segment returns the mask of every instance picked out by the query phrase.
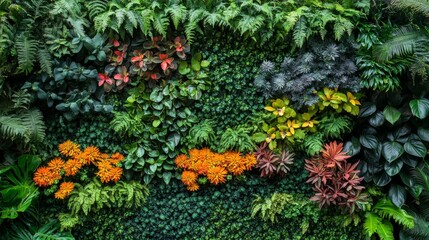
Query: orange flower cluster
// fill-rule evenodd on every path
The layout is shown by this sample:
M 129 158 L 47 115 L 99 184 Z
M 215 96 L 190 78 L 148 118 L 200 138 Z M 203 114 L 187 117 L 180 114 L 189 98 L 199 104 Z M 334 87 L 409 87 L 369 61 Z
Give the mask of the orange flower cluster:
M 55 194 L 55 198 L 60 199 L 64 199 L 70 195 L 74 188 L 74 183 L 72 182 L 64 182 L 60 184 L 60 188 L 59 189 Z
M 33 178 L 36 185 L 40 187 L 47 187 L 52 185 L 56 181 L 61 179 L 63 174 L 66 176 L 75 176 L 83 166 L 90 165 L 92 164 L 98 168 L 98 172 L 96 174 L 101 180 L 104 183 L 112 181 L 116 183 L 119 181 L 122 175 L 122 168 L 118 167 L 119 162 L 125 157 L 119 153 L 115 153 L 110 156 L 107 154 L 101 153 L 97 147 L 92 146 L 88 147 L 81 151 L 79 145 L 69 140 L 59 145 L 59 152 L 70 159 L 66 161 L 58 157 L 53 159 L 44 167 L 39 167 L 36 171 Z M 74 184 L 71 182 L 62 182 L 60 188 L 55 194 L 55 198 L 62 199 L 66 198 L 74 188 Z
M 203 149 L 191 149 L 189 152 L 189 157 L 184 154 L 177 156 L 175 160 L 176 166 L 185 170 L 182 174 L 182 182 L 186 185 L 188 190 L 193 191 L 197 191 L 199 188 L 197 181 L 199 175 L 206 176 L 210 183 L 217 185 L 226 182 L 226 177 L 229 172 L 236 176 L 242 174 L 245 170 L 249 170 L 256 165 L 256 159 L 254 155 L 250 154 L 243 157 L 237 152 L 226 152 L 222 154 L 212 152 L 209 148 L 205 148 Z

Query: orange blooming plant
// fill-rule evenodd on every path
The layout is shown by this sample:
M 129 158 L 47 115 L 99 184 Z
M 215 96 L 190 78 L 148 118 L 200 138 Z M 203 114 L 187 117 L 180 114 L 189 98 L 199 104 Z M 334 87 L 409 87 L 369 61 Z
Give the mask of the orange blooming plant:
M 119 153 L 115 153 L 111 155 L 101 153 L 97 147 L 90 146 L 81 151 L 80 146 L 72 141 L 68 140 L 67 141 L 59 145 L 59 151 L 64 157 L 64 159 L 57 157 L 53 159 L 45 166 L 39 167 L 36 171 L 33 178 L 36 185 L 40 187 L 48 187 L 56 183 L 64 177 L 73 177 L 85 166 L 95 166 L 97 170 L 96 175 L 103 183 L 114 182 L 118 182 L 122 175 L 122 168 L 118 166 L 124 156 Z M 72 182 L 65 181 L 60 184 L 58 191 L 53 195 L 58 199 L 66 199 L 74 189 L 74 183 Z
M 239 152 L 226 152 L 222 154 L 212 152 L 210 149 L 205 148 L 200 150 L 196 149 L 191 149 L 189 152 L 189 157 L 184 154 L 179 155 L 175 160 L 176 166 L 185 170 L 182 173 L 182 182 L 186 185 L 188 190 L 193 191 L 199 190 L 199 186 L 197 182 L 199 176 L 206 177 L 210 183 L 217 185 L 226 182 L 226 175 L 231 174 L 237 176 L 242 174 L 245 170 L 249 170 L 256 165 L 256 159 L 254 155 L 250 154 L 243 157 Z

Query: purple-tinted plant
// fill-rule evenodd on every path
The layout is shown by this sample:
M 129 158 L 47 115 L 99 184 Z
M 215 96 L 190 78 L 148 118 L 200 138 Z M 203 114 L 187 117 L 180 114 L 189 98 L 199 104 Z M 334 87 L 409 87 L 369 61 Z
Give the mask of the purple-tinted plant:
M 277 174 L 281 176 L 285 176 L 290 170 L 289 165 L 293 164 L 293 160 L 294 154 L 289 152 L 290 151 L 283 150 L 281 154 L 279 155 L 275 153 L 268 148 L 268 144 L 265 142 L 256 150 L 255 154 L 257 161 L 256 169 L 257 168 L 261 169 L 261 177 L 271 177 Z
M 337 144 L 335 141 L 328 144 L 326 144 L 320 155 L 317 155 L 310 159 L 306 160 L 305 169 L 309 171 L 309 177 L 307 182 L 313 184 L 313 188 L 315 195 L 309 199 L 318 202 L 321 209 L 324 206 L 328 206 L 332 204 L 341 206 L 350 213 L 354 212 L 357 205 L 363 202 L 367 201 L 367 194 L 361 191 L 365 188 L 360 185 L 363 178 L 358 176 L 360 171 L 356 169 L 359 162 L 352 164 L 346 161 L 350 158 L 345 151 L 343 153 L 343 144 L 341 143 Z

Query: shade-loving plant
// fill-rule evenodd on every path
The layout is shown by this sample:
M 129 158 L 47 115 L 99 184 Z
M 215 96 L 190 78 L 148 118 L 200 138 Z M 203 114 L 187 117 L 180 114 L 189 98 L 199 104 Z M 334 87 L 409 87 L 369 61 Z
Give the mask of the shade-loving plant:
M 278 154 L 269 149 L 267 143 L 263 142 L 257 149 L 254 153 L 257 162 L 255 167 L 261 171 L 261 177 L 272 177 L 276 175 L 284 176 L 290 171 L 290 167 L 293 163 L 295 154 L 288 151 L 284 149 Z
M 412 88 L 412 93 L 405 89 L 399 92 L 389 93 L 384 93 L 378 92 L 372 95 L 372 102 L 364 103 L 361 109 L 356 128 L 355 137 L 345 145 L 350 155 L 354 156 L 359 154 L 362 160 L 360 161 L 359 168 L 366 182 L 372 182 L 378 186 L 389 186 L 389 197 L 396 206 L 401 207 L 405 202 L 408 195 L 415 196 L 419 196 L 419 188 L 415 186 L 410 186 L 407 180 L 411 170 L 416 167 L 427 154 L 429 135 L 428 126 L 424 120 L 429 114 L 429 101 L 426 97 L 424 88 L 419 85 Z
M 305 169 L 309 171 L 309 178 L 307 182 L 312 184 L 315 195 L 310 198 L 310 200 L 318 202 L 320 208 L 331 205 L 337 205 L 344 210 L 352 214 L 356 209 L 356 207 L 360 208 L 367 203 L 368 195 L 362 191 L 365 187 L 360 182 L 364 179 L 358 175 L 360 171 L 356 168 L 359 162 L 351 163 L 347 161 L 350 157 L 343 150 L 343 143 L 338 143 L 336 141 L 326 144 L 320 155 L 317 155 L 308 160 L 306 160 Z

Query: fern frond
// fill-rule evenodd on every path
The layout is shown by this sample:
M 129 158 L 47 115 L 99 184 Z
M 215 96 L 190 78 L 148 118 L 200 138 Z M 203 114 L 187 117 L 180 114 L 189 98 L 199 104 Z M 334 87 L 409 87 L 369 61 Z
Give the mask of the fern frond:
M 208 120 L 204 120 L 190 129 L 187 138 L 192 146 L 195 147 L 201 147 L 205 145 L 212 146 L 215 142 L 215 138 L 216 140 L 215 133 L 213 127 L 213 121 Z
M 156 14 L 153 19 L 152 22 L 154 29 L 160 34 L 165 37 L 166 37 L 167 32 L 169 25 L 169 19 L 166 15 L 162 14 Z
M 30 141 L 37 143 L 37 142 L 41 142 L 44 140 L 45 136 L 45 132 L 46 128 L 43 120 L 43 116 L 40 110 L 36 109 L 31 109 L 33 110 L 28 111 L 23 115 L 21 120 L 26 126 L 28 130 L 28 137 Z
M 353 23 L 349 20 L 340 16 L 338 16 L 334 24 L 334 35 L 336 40 L 339 41 L 344 34 L 345 33 L 347 32 L 349 36 L 350 36 L 354 27 Z
M 319 127 L 324 136 L 331 138 L 340 138 L 342 134 L 346 133 L 350 131 L 351 131 L 352 122 L 351 122 L 350 118 L 349 118 L 345 116 L 333 115 L 329 115 L 331 116 L 324 117 L 320 122 Z
M 84 28 L 88 26 L 88 23 L 81 19 L 77 19 L 69 18 L 67 20 L 70 24 L 72 27 L 74 31 L 79 37 L 83 37 L 86 36 Z
M 376 205 L 374 207 L 374 211 L 378 213 L 381 217 L 395 220 L 398 224 L 400 224 L 407 228 L 411 228 L 410 229 L 414 227 L 414 218 L 403 209 L 399 208 L 392 203 L 391 200 L 387 199 L 383 199 L 379 201 L 378 201 Z
M 114 15 L 115 13 L 111 11 L 109 11 L 98 15 L 93 19 L 95 28 L 97 32 L 104 32 L 109 25 L 110 21 L 110 16 Z
M 90 1 L 86 1 L 86 3 L 85 4 L 88 10 L 90 19 L 93 19 L 98 15 L 107 10 L 107 6 L 108 0 L 92 0 Z
M 391 39 L 381 45 L 377 46 L 374 51 L 374 54 L 377 60 L 382 62 L 387 61 L 393 58 L 410 54 L 414 53 L 420 45 L 424 45 L 429 41 L 426 35 L 410 27 L 402 27 L 396 31 Z
M 243 15 L 239 21 L 237 25 L 237 27 L 239 30 L 241 35 L 242 35 L 247 32 L 254 34 L 258 29 L 262 27 L 264 21 L 264 17 L 260 16 L 256 16 L 256 17 L 248 15 Z
M 225 22 L 221 14 L 216 12 L 211 13 L 207 11 L 204 11 L 204 24 L 206 24 L 212 27 L 218 26 L 220 27 L 227 26 L 227 22 Z
M 310 34 L 309 31 L 311 31 L 308 26 L 306 18 L 303 16 L 301 17 L 300 17 L 295 26 L 293 34 L 293 38 L 295 43 L 298 47 L 302 47 L 305 41 L 309 35 Z
M 148 35 L 148 34 L 151 29 L 151 23 L 155 14 L 153 10 L 147 9 L 146 9 L 138 13 L 141 15 L 137 19 L 140 30 L 142 31 L 144 35 Z
M 320 151 L 323 147 L 324 143 L 322 134 L 313 134 L 315 135 L 310 135 L 305 138 L 303 144 L 304 149 L 309 156 L 312 156 L 320 152 Z
M 31 97 L 32 95 L 26 89 L 24 90 L 20 90 L 14 93 L 13 94 L 11 99 L 14 104 L 13 107 L 13 109 L 22 109 L 27 110 L 31 102 Z
M 429 17 L 429 1 L 427 0 L 392 0 L 391 3 L 393 7 L 400 8 L 402 9 L 409 8 L 416 12 L 418 12 L 425 15 L 425 16 Z
M 179 25 L 180 22 L 184 22 L 185 18 L 186 19 L 188 11 L 186 7 L 182 5 L 174 4 L 173 4 L 165 10 L 170 16 L 174 25 L 175 29 L 178 29 Z
M 38 54 L 38 58 L 41 69 L 40 71 L 46 73 L 50 76 L 54 75 L 53 74 L 53 67 L 52 58 L 47 48 L 45 47 L 41 48 L 39 48 Z
M 0 116 L 0 128 L 1 138 L 4 139 L 9 139 L 13 141 L 18 138 L 26 138 L 27 128 L 27 126 L 22 122 L 21 118 L 18 117 L 14 115 L 10 115 L 8 116 Z
M 19 70 L 24 72 L 27 74 L 31 72 L 32 71 L 38 50 L 38 46 L 39 42 L 37 40 L 31 39 L 24 32 L 17 37 L 16 42 L 16 47 L 18 55 Z

